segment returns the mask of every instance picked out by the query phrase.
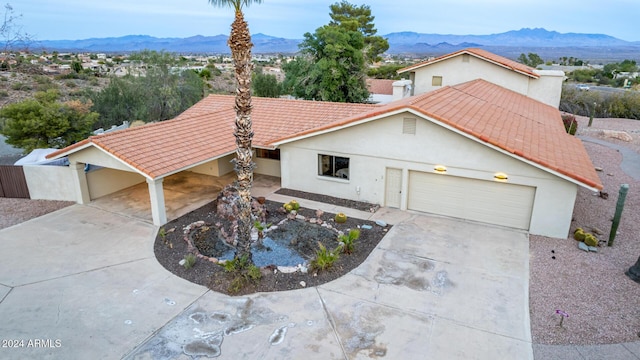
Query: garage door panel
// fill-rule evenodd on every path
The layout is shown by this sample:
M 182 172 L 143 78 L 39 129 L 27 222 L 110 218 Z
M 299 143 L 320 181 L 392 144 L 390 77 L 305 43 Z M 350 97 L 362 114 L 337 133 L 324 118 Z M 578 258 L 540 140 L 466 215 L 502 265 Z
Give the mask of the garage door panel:
M 535 188 L 531 187 L 504 183 L 414 171 L 409 171 L 409 182 L 408 209 L 467 219 L 482 222 L 523 229 L 528 229 L 529 227 L 535 192 Z

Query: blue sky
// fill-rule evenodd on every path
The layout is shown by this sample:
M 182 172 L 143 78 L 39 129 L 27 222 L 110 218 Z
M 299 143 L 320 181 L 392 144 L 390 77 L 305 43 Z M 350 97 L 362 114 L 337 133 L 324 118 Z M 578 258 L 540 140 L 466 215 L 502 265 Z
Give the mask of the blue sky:
M 424 33 L 485 35 L 528 27 L 532 28 L 539 27 L 564 33 L 568 32 L 605 34 L 629 41 L 640 41 L 637 20 L 640 13 L 640 0 L 611 0 L 607 1 L 581 0 L 403 0 L 386 1 L 372 0 L 358 2 L 353 0 L 352 4 L 359 5 L 365 3 L 371 7 L 379 34 L 384 35 L 392 32 L 409 31 Z M 228 34 L 233 15 L 232 9 L 212 7 L 206 0 L 16 0 L 7 2 L 13 7 L 15 14 L 21 14 L 22 31 L 34 36 L 36 40 L 84 39 L 95 37 L 114 37 L 134 34 L 161 37 L 187 37 L 197 35 L 209 35 Z M 329 22 L 329 5 L 339 1 L 307 0 L 264 0 L 262 4 L 249 6 L 244 13 L 252 32 L 287 38 L 301 38 L 305 32 L 312 32 L 317 28 Z

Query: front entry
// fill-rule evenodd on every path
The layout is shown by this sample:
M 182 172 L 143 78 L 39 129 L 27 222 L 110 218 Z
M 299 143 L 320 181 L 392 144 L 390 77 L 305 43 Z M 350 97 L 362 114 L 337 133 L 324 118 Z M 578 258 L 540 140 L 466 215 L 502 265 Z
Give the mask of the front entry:
M 385 206 L 390 207 L 397 208 L 401 208 L 402 190 L 402 169 L 388 168 L 386 170 L 386 180 L 385 185 L 386 189 L 385 194 Z

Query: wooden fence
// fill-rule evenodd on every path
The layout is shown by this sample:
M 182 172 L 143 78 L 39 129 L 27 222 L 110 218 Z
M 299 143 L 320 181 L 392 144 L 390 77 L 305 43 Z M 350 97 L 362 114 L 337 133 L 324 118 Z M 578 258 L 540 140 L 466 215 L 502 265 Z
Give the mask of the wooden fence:
M 0 197 L 13 198 L 30 198 L 30 196 L 26 180 L 22 166 L 4 165 L 0 165 Z

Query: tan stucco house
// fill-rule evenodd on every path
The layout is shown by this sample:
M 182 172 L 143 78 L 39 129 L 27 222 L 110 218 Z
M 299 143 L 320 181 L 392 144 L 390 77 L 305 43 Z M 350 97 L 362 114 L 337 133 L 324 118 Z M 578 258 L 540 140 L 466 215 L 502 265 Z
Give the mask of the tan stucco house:
M 439 89 L 447 86 L 459 84 L 480 78 L 557 108 L 559 106 L 563 82 L 565 78 L 564 72 L 552 70 L 538 70 L 509 59 L 478 48 L 467 48 L 439 57 L 400 69 L 397 73 L 408 74 L 412 84 L 411 96 Z
M 598 191 L 602 185 L 580 140 L 565 133 L 558 109 L 520 93 L 482 79 L 478 79 L 406 98 L 383 105 L 334 103 L 284 99 L 254 98 L 253 124 L 257 166 L 256 173 L 280 177 L 282 187 L 380 204 L 384 206 L 443 215 L 526 230 L 531 233 L 554 237 L 567 237 L 578 187 Z M 78 202 L 85 203 L 95 198 L 144 181 L 148 183 L 154 223 L 160 225 L 166 222 L 163 193 L 163 178 L 184 171 L 219 176 L 231 172 L 235 146 L 233 134 L 234 100 L 232 96 L 210 95 L 173 120 L 157 123 L 92 137 L 50 155 L 54 158 L 68 156 L 74 175 L 73 184 Z M 88 175 L 84 170 L 86 163 L 105 167 Z

